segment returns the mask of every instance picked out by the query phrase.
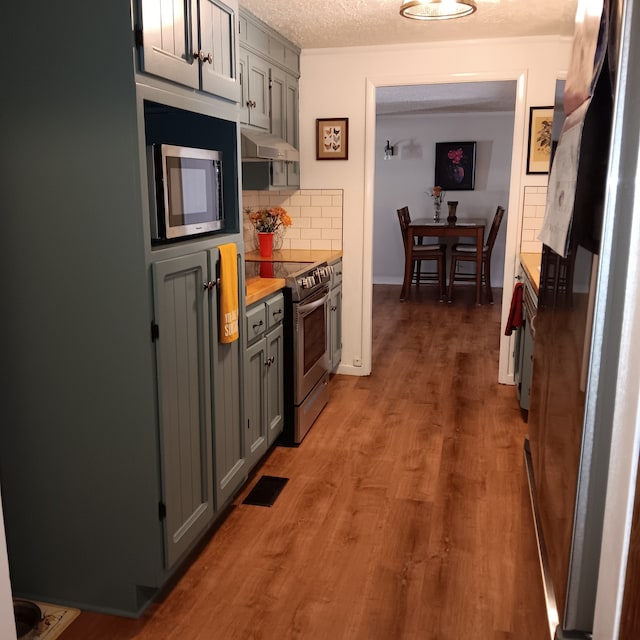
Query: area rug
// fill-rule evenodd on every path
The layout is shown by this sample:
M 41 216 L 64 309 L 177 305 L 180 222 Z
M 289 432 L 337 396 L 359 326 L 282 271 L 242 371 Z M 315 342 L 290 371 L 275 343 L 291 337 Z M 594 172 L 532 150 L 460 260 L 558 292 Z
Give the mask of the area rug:
M 35 630 L 34 635 L 30 636 L 30 640 L 54 640 L 59 637 L 62 633 L 73 621 L 80 613 L 80 610 L 73 608 L 35 601 L 32 601 L 39 606 L 43 614 L 43 618 Z
M 285 478 L 265 475 L 261 477 L 253 488 L 243 501 L 243 504 L 271 507 L 272 506 L 287 482 L 289 478 Z

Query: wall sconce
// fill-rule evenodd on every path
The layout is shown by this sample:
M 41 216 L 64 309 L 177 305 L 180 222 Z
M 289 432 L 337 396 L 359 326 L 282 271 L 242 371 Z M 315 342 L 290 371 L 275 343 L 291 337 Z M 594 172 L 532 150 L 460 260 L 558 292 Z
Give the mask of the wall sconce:
M 384 160 L 387 160 L 391 158 L 395 155 L 395 147 L 391 145 L 389 140 L 387 140 L 384 149 Z

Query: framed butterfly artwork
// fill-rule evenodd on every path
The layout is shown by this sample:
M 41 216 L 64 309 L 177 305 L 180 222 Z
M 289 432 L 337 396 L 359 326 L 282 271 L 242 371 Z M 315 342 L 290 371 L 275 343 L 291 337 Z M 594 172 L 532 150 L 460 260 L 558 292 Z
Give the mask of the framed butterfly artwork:
M 316 160 L 348 160 L 348 118 L 332 118 L 330 119 L 316 119 Z

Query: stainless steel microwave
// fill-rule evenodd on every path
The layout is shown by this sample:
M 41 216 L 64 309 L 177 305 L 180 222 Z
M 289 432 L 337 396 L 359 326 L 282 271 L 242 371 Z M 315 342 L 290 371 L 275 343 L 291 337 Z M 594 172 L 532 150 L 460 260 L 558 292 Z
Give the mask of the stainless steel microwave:
M 222 155 L 219 151 L 161 144 L 155 144 L 147 147 L 147 164 L 149 176 L 149 184 L 152 240 L 157 241 L 169 240 L 212 232 L 223 228 L 224 221 Z

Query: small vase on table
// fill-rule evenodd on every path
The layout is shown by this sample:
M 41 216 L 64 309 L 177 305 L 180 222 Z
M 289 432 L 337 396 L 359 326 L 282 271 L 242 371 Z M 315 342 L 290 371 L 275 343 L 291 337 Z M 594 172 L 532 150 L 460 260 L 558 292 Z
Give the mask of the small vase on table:
M 448 209 L 447 223 L 452 226 L 455 226 L 457 219 L 456 211 L 457 209 L 458 201 L 447 201 Z
M 434 222 L 439 222 L 440 220 L 441 204 L 437 199 L 434 203 Z

